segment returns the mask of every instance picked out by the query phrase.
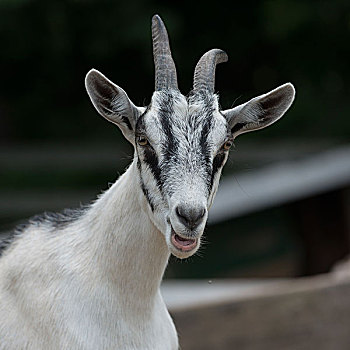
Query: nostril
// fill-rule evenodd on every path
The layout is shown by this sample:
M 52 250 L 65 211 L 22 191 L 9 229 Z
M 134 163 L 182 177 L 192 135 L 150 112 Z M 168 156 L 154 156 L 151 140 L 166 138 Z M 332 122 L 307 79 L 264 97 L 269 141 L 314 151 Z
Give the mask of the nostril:
M 179 217 L 184 220 L 186 220 L 186 217 L 184 213 L 183 212 L 183 208 L 179 206 L 177 206 L 176 209 L 176 213 L 178 216 Z
M 206 209 L 204 208 L 202 208 L 199 214 L 199 219 L 203 218 L 206 212 Z
M 192 229 L 196 228 L 202 221 L 203 217 L 205 216 L 206 210 L 206 209 L 202 207 L 198 208 L 182 206 L 177 206 L 175 210 L 178 217 L 181 223 L 187 227 L 187 228 Z

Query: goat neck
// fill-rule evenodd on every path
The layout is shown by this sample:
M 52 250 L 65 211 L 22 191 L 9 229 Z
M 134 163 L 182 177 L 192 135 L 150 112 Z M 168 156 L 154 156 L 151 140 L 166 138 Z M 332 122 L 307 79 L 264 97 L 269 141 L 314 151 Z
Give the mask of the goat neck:
M 137 306 L 138 301 L 147 304 L 146 298 L 150 300 L 156 296 L 170 254 L 168 250 L 164 237 L 157 229 L 151 221 L 146 211 L 145 200 L 138 183 L 136 160 L 131 165 L 115 184 L 98 199 L 90 209 L 90 213 L 86 217 L 85 225 L 89 228 L 91 242 L 87 242 L 85 258 L 89 261 L 93 255 L 96 266 L 96 271 L 86 271 L 90 274 L 92 273 L 98 278 L 113 284 L 116 291 L 123 300 L 128 303 L 128 307 Z

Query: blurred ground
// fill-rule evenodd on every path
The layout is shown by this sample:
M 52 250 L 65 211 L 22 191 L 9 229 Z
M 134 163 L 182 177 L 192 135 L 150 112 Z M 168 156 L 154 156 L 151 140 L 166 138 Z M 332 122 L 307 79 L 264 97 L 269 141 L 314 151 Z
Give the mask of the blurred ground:
M 350 291 L 350 284 L 349 275 L 328 274 L 310 278 L 300 278 L 295 280 L 269 281 L 214 281 L 210 284 L 206 281 L 197 281 L 194 286 L 174 282 L 178 290 L 182 291 L 183 295 L 190 293 L 198 296 L 197 301 L 192 294 L 188 301 L 184 300 L 182 305 L 172 298 L 171 290 L 173 286 L 165 284 L 163 288 L 163 293 L 168 303 L 178 329 L 181 347 L 186 350 L 207 349 L 229 350 L 233 349 L 252 350 L 278 350 L 282 349 L 291 350 L 345 350 L 349 349 L 350 337 L 349 327 L 350 321 L 350 305 L 348 296 Z M 213 291 L 209 297 L 209 289 Z

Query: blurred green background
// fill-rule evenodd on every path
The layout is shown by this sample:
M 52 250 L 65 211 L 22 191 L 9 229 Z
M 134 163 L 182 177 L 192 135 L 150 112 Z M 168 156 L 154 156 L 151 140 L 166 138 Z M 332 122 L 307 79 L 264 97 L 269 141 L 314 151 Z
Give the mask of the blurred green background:
M 75 205 L 92 198 L 114 180 L 130 161 L 133 151 L 117 129 L 96 114 L 84 89 L 84 78 L 89 69 L 96 68 L 126 90 L 135 105 L 147 105 L 153 92 L 154 80 L 150 22 L 153 14 L 161 14 L 169 32 L 173 56 L 176 62 L 180 89 L 186 95 L 191 88 L 194 68 L 201 55 L 211 48 L 223 48 L 229 54 L 229 62 L 217 67 L 216 84 L 223 109 L 239 104 L 289 81 L 295 85 L 297 92 L 296 100 L 290 111 L 278 124 L 261 132 L 249 134 L 237 143 L 242 150 L 251 150 L 246 158 L 228 162 L 226 173 L 254 168 L 272 161 L 261 154 L 261 149 L 285 149 L 294 157 L 303 155 L 305 149 L 320 150 L 348 142 L 350 133 L 350 42 L 350 4 L 348 0 L 322 1 L 294 1 L 290 0 L 235 2 L 191 2 L 84 0 L 1 0 L 0 5 L 0 177 L 0 200 L 3 205 L 0 214 L 0 230 L 9 229 L 18 221 L 40 210 L 59 209 L 69 203 Z M 300 267 L 303 254 L 302 240 L 294 228 L 297 224 L 289 207 L 280 207 L 234 220 L 234 235 L 227 222 L 221 227 L 208 228 L 208 243 L 201 257 L 194 257 L 190 263 L 171 264 L 168 274 L 172 277 L 242 276 L 252 274 L 248 267 L 266 264 L 277 256 L 279 267 L 262 269 L 261 275 L 294 275 L 306 273 Z M 226 232 L 219 239 L 215 231 Z M 229 250 L 226 255 L 221 253 L 225 247 Z
M 150 21 L 153 14 L 158 12 L 163 18 L 170 34 L 173 54 L 178 70 L 180 88 L 186 94 L 191 87 L 194 67 L 199 58 L 206 50 L 217 47 L 226 50 L 229 56 L 229 62 L 218 67 L 216 88 L 220 93 L 222 106 L 227 108 L 273 88 L 289 80 L 297 87 L 297 101 L 293 108 L 293 117 L 285 118 L 278 126 L 257 134 L 253 137 L 304 137 L 308 138 L 327 137 L 342 139 L 349 137 L 350 124 L 348 99 L 350 95 L 350 47 L 349 43 L 350 23 L 350 5 L 348 0 L 322 1 L 294 1 L 288 0 L 236 2 L 223 3 L 210 1 L 192 2 L 177 1 L 172 4 L 163 1 L 67 0 L 54 1 L 26 0 L 1 0 L 0 5 L 1 78 L 0 91 L 1 121 L 0 137 L 2 142 L 22 142 L 44 140 L 72 141 L 113 140 L 118 136 L 101 119 L 95 118 L 83 86 L 84 76 L 91 67 L 99 69 L 128 92 L 129 96 L 139 105 L 147 104 L 153 91 L 153 61 L 151 49 Z

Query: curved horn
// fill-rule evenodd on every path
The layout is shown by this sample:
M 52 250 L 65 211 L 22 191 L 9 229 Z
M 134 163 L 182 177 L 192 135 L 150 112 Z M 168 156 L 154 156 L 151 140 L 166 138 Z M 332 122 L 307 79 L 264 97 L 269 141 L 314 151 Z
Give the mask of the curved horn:
M 228 61 L 228 56 L 223 50 L 217 49 L 212 49 L 204 54 L 200 59 L 197 64 L 195 70 L 194 76 L 193 91 L 207 91 L 214 94 L 215 78 L 215 73 L 216 65 L 220 63 Z
M 174 62 L 172 58 L 170 49 L 169 40 L 166 28 L 162 20 L 158 15 L 154 15 L 152 19 L 152 29 L 153 51 L 155 67 L 155 90 L 157 91 L 167 89 L 178 89 L 177 80 L 176 68 Z

